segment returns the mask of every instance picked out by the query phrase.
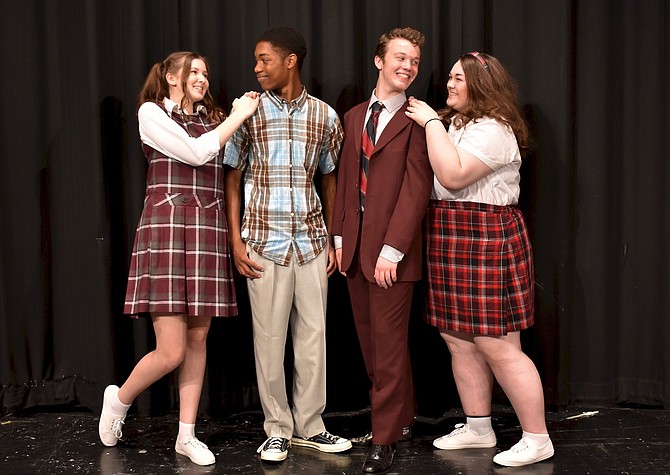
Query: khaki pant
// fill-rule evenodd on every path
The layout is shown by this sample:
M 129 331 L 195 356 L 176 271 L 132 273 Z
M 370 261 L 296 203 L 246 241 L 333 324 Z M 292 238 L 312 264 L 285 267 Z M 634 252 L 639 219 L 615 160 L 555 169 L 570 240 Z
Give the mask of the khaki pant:
M 321 416 L 326 404 L 326 359 L 325 320 L 327 297 L 327 251 L 323 251 L 313 260 L 301 266 L 292 258 L 288 266 L 282 266 L 265 259 L 248 247 L 249 257 L 265 269 L 260 278 L 247 280 L 253 321 L 255 360 L 259 394 L 265 417 L 264 428 L 268 437 L 281 437 L 289 439 L 294 436 L 310 437 L 326 430 Z M 294 353 L 293 395 L 293 409 L 289 407 L 286 390 L 284 367 L 285 346 L 289 324 L 291 329 Z

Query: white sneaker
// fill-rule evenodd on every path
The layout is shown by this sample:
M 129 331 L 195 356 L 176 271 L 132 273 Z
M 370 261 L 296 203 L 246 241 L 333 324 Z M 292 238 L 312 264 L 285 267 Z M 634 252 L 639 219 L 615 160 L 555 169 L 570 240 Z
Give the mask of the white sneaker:
M 449 450 L 473 448 L 487 448 L 494 447 L 497 442 L 495 434 L 492 429 L 488 434 L 481 436 L 472 431 L 467 423 L 465 424 L 457 424 L 452 432 L 435 440 L 433 444 L 436 448 Z
M 279 462 L 285 460 L 288 454 L 288 449 L 291 443 L 288 439 L 279 437 L 269 437 L 265 442 L 258 447 L 257 451 L 260 455 L 261 459 L 265 461 Z
M 200 441 L 194 437 L 189 437 L 183 442 L 177 439 L 175 446 L 175 451 L 179 454 L 187 457 L 194 463 L 198 465 L 210 465 L 215 463 L 215 455 L 208 449 L 207 445 Z
M 550 439 L 541 448 L 533 448 L 528 445 L 523 437 L 519 442 L 509 449 L 494 456 L 493 461 L 500 465 L 511 467 L 515 467 L 529 465 L 549 458 L 554 455 L 554 450 L 553 445 Z
M 102 442 L 106 446 L 115 446 L 120 438 L 122 438 L 122 428 L 126 415 L 116 415 L 112 413 L 111 406 L 111 399 L 119 392 L 119 387 L 115 385 L 110 385 L 104 390 L 103 405 L 99 422 L 99 436 Z

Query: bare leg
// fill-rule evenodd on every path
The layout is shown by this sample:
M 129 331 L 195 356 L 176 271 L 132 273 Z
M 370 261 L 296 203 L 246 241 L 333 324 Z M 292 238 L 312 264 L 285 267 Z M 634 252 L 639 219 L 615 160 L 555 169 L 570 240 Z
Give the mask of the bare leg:
M 189 317 L 186 341 L 186 353 L 179 370 L 180 422 L 191 424 L 196 422 L 198 408 L 203 385 L 206 362 L 206 340 L 212 317 Z
M 186 317 L 181 315 L 152 315 L 152 319 L 156 338 L 156 349 L 146 354 L 137 364 L 118 392 L 118 398 L 124 404 L 131 404 L 138 395 L 156 381 L 176 368 L 182 363 L 186 350 L 186 336 L 187 328 Z
M 475 345 L 486 360 L 497 380 L 509 399 L 524 431 L 539 434 L 546 434 L 547 432 L 542 384 L 536 368 L 531 359 L 520 350 L 520 332 L 511 332 L 505 337 L 498 337 L 478 336 L 474 337 Z
M 452 368 L 455 381 L 463 409 L 465 414 L 470 417 L 487 416 L 491 415 L 491 404 L 493 381 L 493 375 L 489 366 L 484 357 L 478 350 L 472 335 L 454 332 L 442 332 L 441 335 L 447 344 L 452 357 Z

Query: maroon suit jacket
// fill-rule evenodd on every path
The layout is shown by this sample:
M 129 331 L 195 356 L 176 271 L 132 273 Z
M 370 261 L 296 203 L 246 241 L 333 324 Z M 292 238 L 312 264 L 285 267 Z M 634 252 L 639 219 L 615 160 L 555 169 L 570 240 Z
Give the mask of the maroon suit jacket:
M 337 191 L 333 219 L 332 234 L 342 236 L 342 271 L 347 272 L 353 260 L 360 231 L 360 258 L 362 270 L 367 279 L 374 282 L 374 270 L 380 251 L 385 243 L 406 254 L 396 270 L 399 282 L 421 280 L 422 261 L 421 223 L 426 210 L 433 182 L 433 175 L 427 155 L 425 130 L 406 116 L 407 100 L 395 114 L 383 131 L 370 158 L 364 216 L 361 224 L 360 217 L 359 182 L 362 134 L 369 100 L 354 107 L 345 114 L 344 121 L 345 136 L 339 164 Z

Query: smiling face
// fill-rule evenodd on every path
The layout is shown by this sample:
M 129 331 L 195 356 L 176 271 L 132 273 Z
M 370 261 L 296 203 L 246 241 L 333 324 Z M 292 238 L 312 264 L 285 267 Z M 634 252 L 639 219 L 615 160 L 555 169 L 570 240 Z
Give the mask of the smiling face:
M 290 81 L 289 66 L 295 62 L 295 55 L 289 55 L 285 57 L 270 43 L 266 41 L 260 41 L 256 46 L 254 54 L 255 60 L 254 72 L 260 85 L 264 90 L 269 91 L 280 90 L 288 85 Z
M 167 73 L 166 78 L 170 86 L 170 99 L 179 104 L 183 97 L 186 96 L 188 103 L 186 109 L 188 113 L 193 113 L 193 104 L 203 100 L 208 91 L 209 85 L 207 66 L 202 59 L 197 58 L 193 59 L 185 81 L 183 81 L 182 76 L 185 71 L 182 67 L 177 74 Z
M 205 63 L 200 59 L 194 59 L 192 62 L 188 78 L 186 81 L 186 93 L 191 103 L 195 103 L 201 101 L 204 97 L 208 90 L 209 86 L 208 72 Z
M 414 45 L 409 41 L 403 38 L 395 38 L 390 40 L 387 46 L 386 52 L 383 57 L 375 56 L 374 61 L 379 73 L 376 91 L 376 96 L 382 100 L 393 96 L 403 92 L 409 87 L 418 74 L 418 69 L 421 52 L 420 47 Z
M 464 111 L 468 103 L 467 83 L 464 71 L 461 62 L 457 61 L 452 68 L 449 74 L 447 85 L 448 96 L 446 104 L 455 110 L 460 112 Z

